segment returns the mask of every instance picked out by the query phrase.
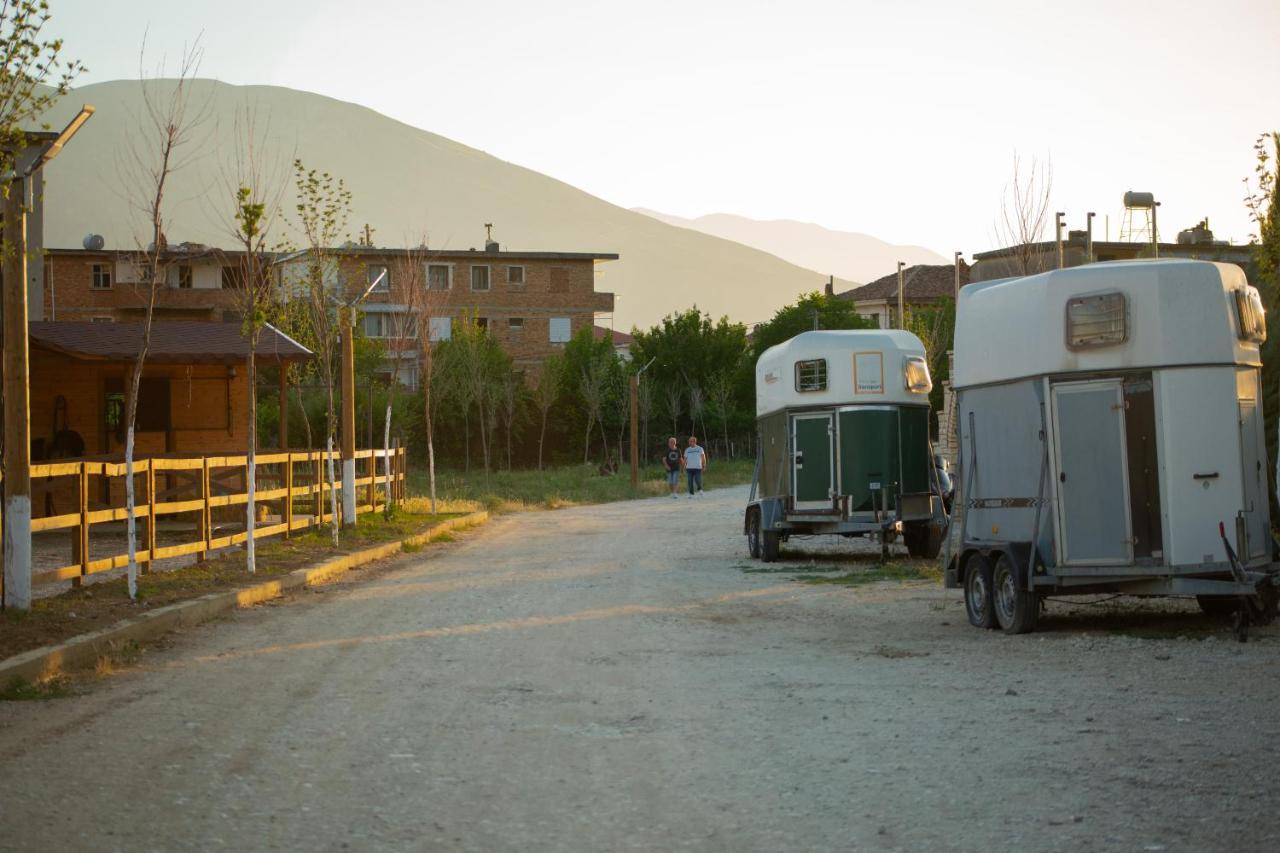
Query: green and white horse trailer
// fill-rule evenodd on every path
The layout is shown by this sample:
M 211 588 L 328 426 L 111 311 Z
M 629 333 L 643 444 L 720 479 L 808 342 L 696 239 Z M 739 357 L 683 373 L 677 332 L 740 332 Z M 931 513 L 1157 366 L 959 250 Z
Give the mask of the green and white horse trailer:
M 873 537 L 886 544 L 901 536 L 912 556 L 937 556 L 947 522 L 935 474 L 929 434 L 931 383 L 923 344 L 913 333 L 897 330 L 835 330 L 805 332 L 762 353 L 756 365 L 758 456 L 744 526 L 752 556 L 773 562 L 778 556 L 780 542 L 792 536 L 823 534 Z
M 1206 611 L 1235 611 L 1242 640 L 1250 620 L 1268 621 L 1277 609 L 1276 570 L 1269 512 L 1260 347 L 1267 333 L 1260 297 L 1238 266 L 1189 259 L 1094 264 L 967 286 L 960 293 L 954 350 L 959 459 L 955 516 L 944 559 L 946 586 L 963 588 L 969 620 L 975 626 L 1019 633 L 1034 629 L 1042 602 L 1047 595 L 1113 593 L 1196 596 Z

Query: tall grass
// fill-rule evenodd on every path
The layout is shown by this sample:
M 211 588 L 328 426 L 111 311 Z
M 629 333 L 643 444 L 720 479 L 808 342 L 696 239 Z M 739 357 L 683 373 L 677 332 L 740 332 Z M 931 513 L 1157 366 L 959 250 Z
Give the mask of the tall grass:
M 641 468 L 639 485 L 635 490 L 631 486 L 629 472 L 626 468 L 614 475 L 601 475 L 595 467 L 578 465 L 549 468 L 542 471 L 532 470 L 495 471 L 488 474 L 474 468 L 469 474 L 453 470 L 437 471 L 437 491 L 440 498 L 451 503 L 477 503 L 492 511 L 500 512 L 609 502 L 663 495 L 669 491 L 663 470 L 658 465 Z M 739 459 L 726 461 L 713 460 L 704 479 L 704 486 L 708 490 L 749 483 L 754 469 L 754 459 Z M 411 495 L 420 496 L 427 493 L 425 472 L 410 470 L 409 487 Z M 683 476 L 680 490 L 685 491 Z

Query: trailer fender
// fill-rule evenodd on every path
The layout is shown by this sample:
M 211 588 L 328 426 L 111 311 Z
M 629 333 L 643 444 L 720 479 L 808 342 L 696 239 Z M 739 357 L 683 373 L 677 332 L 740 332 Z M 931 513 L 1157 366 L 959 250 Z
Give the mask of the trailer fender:
M 748 505 L 743 519 L 743 534 L 748 533 L 747 529 L 753 514 L 760 514 L 760 530 L 782 530 L 785 513 L 785 505 L 783 500 L 778 498 L 766 498 Z
M 994 566 L 1001 556 L 1007 554 L 1014 563 L 1016 569 L 1014 576 L 1018 589 L 1024 592 L 1027 588 L 1028 566 L 1031 554 L 1031 542 L 986 541 L 979 543 L 967 543 L 953 565 L 947 567 L 947 580 L 950 584 L 953 572 L 956 586 L 963 586 L 965 579 L 965 572 L 968 559 L 974 554 L 979 554 L 986 558 L 990 565 Z

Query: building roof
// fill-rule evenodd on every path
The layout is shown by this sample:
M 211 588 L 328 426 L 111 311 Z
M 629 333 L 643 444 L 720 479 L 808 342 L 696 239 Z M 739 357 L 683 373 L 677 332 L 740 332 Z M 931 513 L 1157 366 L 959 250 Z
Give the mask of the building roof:
M 1180 257 L 1220 255 L 1224 257 L 1248 257 L 1251 250 L 1250 246 L 1217 241 L 1208 243 L 1158 243 L 1161 256 L 1176 256 Z M 1150 249 L 1151 241 L 1114 241 L 1094 240 L 1092 245 L 1095 256 L 1112 252 L 1133 255 L 1144 253 Z M 975 261 L 988 260 L 1012 256 L 1022 250 L 1021 246 L 1013 245 L 973 254 Z M 1042 253 L 1056 253 L 1057 241 L 1050 240 L 1028 244 L 1027 248 Z M 1086 244 L 1083 238 L 1064 239 L 1064 247 L 1081 247 Z
M 950 264 L 936 265 L 915 265 L 904 268 L 903 273 L 904 300 L 908 302 L 933 301 L 944 298 L 955 298 L 955 267 Z M 896 300 L 898 284 L 896 271 L 864 285 L 838 294 L 837 298 L 856 302 L 863 301 Z M 969 266 L 962 261 L 960 269 L 961 287 L 969 283 Z
M 154 320 L 152 326 L 151 340 L 147 361 L 157 363 L 242 363 L 248 358 L 248 343 L 237 323 Z M 137 355 L 142 340 L 143 322 L 102 323 L 93 322 L 42 321 L 29 323 L 30 345 L 66 354 L 78 359 L 108 361 L 132 361 Z M 313 355 L 310 351 L 270 324 L 260 330 L 255 357 L 261 361 L 271 363 L 308 360 Z
M 634 339 L 632 335 L 621 331 L 598 325 L 593 326 L 594 339 L 597 341 L 603 340 L 606 335 L 612 335 L 612 340 L 615 347 L 630 346 Z
M 379 257 L 394 258 L 407 256 L 411 253 L 421 257 L 423 261 L 470 259 L 515 260 L 525 259 L 534 260 L 578 260 L 607 261 L 620 259 L 618 253 L 530 251 L 497 250 L 493 251 L 473 249 L 387 248 L 363 246 L 345 246 L 326 250 L 337 256 Z M 305 257 L 311 250 L 305 249 L 276 256 L 275 262 L 286 262 Z

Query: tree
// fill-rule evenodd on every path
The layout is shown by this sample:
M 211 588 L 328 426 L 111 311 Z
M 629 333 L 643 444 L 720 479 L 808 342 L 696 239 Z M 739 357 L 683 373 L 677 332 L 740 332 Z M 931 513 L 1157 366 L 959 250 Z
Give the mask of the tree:
M 1048 268 L 1047 255 L 1036 246 L 1042 239 L 1050 217 L 1050 199 L 1052 187 L 1052 161 L 1038 162 L 1034 157 L 1025 170 L 1020 155 L 1015 153 L 1013 159 L 1013 172 L 1011 180 L 1003 189 L 1000 215 L 993 226 L 996 245 L 1009 247 L 1012 251 L 1009 260 L 1014 275 L 1028 275 L 1041 272 Z
M 279 211 L 282 186 L 261 160 L 260 141 L 253 113 L 247 111 L 237 116 L 235 129 L 238 143 L 230 170 L 229 192 L 233 211 L 228 228 L 241 254 L 240 264 L 232 270 L 233 295 L 248 347 L 247 370 L 248 400 L 247 425 L 246 522 L 246 568 L 249 574 L 256 573 L 255 533 L 256 523 L 257 373 L 257 342 L 262 330 L 266 326 L 272 293 L 269 270 L 268 240 Z
M 726 365 L 725 369 L 713 375 L 708 386 L 708 395 L 713 409 L 718 416 L 721 422 L 724 445 L 722 449 L 725 458 L 730 458 L 729 429 L 728 425 L 731 416 L 734 393 L 734 376 L 736 365 Z
M 765 350 L 790 339 L 803 332 L 813 330 L 815 315 L 820 329 L 862 329 L 877 328 L 876 320 L 860 316 L 851 301 L 818 291 L 802 295 L 796 303 L 779 309 L 770 320 L 756 326 L 752 338 L 753 357 L 744 367 L 748 373 L 753 370 L 755 362 Z
M 337 428 L 335 400 L 335 377 L 339 326 L 334 296 L 345 293 L 336 245 L 346 237 L 351 205 L 351 195 L 342 179 L 304 166 L 300 159 L 293 163 L 296 194 L 295 212 L 298 226 L 306 242 L 306 252 L 301 280 L 286 283 L 287 290 L 300 289 L 301 293 L 287 293 L 286 297 L 302 296 L 308 308 L 319 372 L 326 390 L 326 455 L 331 507 L 331 531 L 333 548 L 338 546 L 340 522 L 337 504 L 336 476 L 333 451 Z
M 1274 317 L 1280 309 L 1280 131 L 1261 134 L 1255 141 L 1255 176 L 1252 182 L 1246 178 L 1246 206 L 1257 231 L 1252 235 L 1251 246 L 1255 270 L 1254 281 L 1262 296 L 1267 314 Z M 1280 335 L 1273 332 L 1262 346 L 1262 374 L 1266 445 L 1272 448 L 1277 447 L 1278 421 L 1280 414 Z M 1273 519 L 1280 514 L 1276 505 L 1276 470 L 1272 470 L 1270 488 Z M 1280 453 L 1275 464 L 1280 467 Z
M 566 345 L 564 353 L 567 387 L 573 402 L 585 419 L 583 458 L 584 465 L 590 458 L 589 448 L 591 431 L 598 423 L 602 438 L 604 458 L 608 455 L 607 441 L 602 418 L 607 402 L 610 380 L 610 369 L 615 365 L 616 357 L 610 336 L 597 341 L 592 326 L 583 326 Z
M 178 77 L 166 94 L 160 91 L 163 68 L 150 80 L 140 66 L 140 80 L 143 108 L 142 114 L 134 119 L 136 130 L 120 170 L 127 198 L 137 214 L 144 219 L 150 242 L 137 241 L 140 247 L 133 260 L 134 268 L 141 273 L 140 294 L 144 307 L 141 336 L 125 393 L 125 434 L 127 570 L 127 589 L 131 601 L 137 597 L 137 530 L 134 464 L 136 416 L 142 377 L 151 342 L 155 304 L 159 288 L 166 286 L 169 268 L 165 235 L 166 194 L 171 176 L 189 161 L 189 155 L 182 153 L 192 142 L 192 135 L 203 122 L 206 111 L 197 105 L 195 113 L 189 113 L 192 79 L 197 71 L 201 54 L 197 44 L 184 53 L 180 61 Z M 148 524 L 155 524 L 155 517 L 149 517 Z M 18 9 L 31 5 L 19 4 Z
M 559 398 L 563 381 L 564 365 L 562 356 L 554 353 L 545 358 L 541 366 L 533 392 L 533 399 L 541 417 L 538 446 L 538 469 L 543 471 L 544 447 L 548 414 Z
M 442 287 L 434 287 L 428 276 L 426 265 L 429 259 L 424 238 L 419 248 L 405 253 L 397 263 L 392 288 L 397 297 L 408 309 L 404 327 L 398 331 L 411 333 L 397 336 L 399 341 L 416 340 L 419 363 L 419 384 L 423 397 L 423 417 L 425 430 L 431 512 L 435 514 L 437 507 L 433 404 L 434 349 L 436 342 L 432 340 L 433 322 L 444 316 L 442 309 L 448 293 L 448 282 Z
M 948 353 L 953 347 L 955 324 L 955 302 L 950 299 L 943 299 L 934 305 L 914 308 L 907 314 L 905 328 L 919 338 L 924 345 L 930 373 L 933 383 L 933 390 L 930 394 L 930 402 L 935 412 L 941 411 L 943 403 L 942 396 L 942 381 L 949 378 Z

